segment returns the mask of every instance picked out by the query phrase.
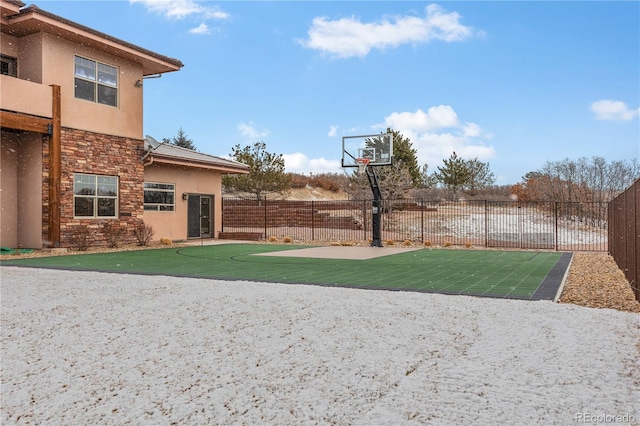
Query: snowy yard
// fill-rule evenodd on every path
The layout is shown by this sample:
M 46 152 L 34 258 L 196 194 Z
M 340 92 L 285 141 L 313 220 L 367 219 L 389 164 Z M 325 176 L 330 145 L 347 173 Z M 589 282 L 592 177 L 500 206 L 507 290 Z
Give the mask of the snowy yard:
M 640 422 L 640 315 L 551 303 L 292 285 L 222 281 L 1 267 L 2 424 L 231 424 L 571 424 L 585 416 L 616 416 L 620 420 Z

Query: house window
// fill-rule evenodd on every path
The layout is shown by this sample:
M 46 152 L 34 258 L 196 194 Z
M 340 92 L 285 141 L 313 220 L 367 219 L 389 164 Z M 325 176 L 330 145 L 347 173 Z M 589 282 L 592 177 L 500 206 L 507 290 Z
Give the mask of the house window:
M 144 210 L 159 211 L 175 211 L 175 184 L 144 182 Z
M 118 178 L 113 176 L 106 176 L 82 174 L 75 174 L 74 179 L 74 216 L 88 218 L 112 218 L 117 217 L 118 207 Z
M 116 67 L 110 66 L 105 64 L 81 57 L 75 55 L 75 97 L 77 98 L 112 106 L 117 106 L 118 88 L 118 71 Z
M 13 77 L 17 77 L 17 59 L 12 57 L 1 54 L 0 57 L 0 74 L 9 76 Z

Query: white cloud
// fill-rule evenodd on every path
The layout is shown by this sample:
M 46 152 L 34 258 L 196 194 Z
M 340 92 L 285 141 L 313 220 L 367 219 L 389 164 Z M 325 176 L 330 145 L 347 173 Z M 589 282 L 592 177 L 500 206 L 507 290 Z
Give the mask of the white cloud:
M 469 137 L 476 137 L 480 136 L 481 132 L 481 127 L 474 123 L 467 123 L 463 126 L 463 130 L 464 136 Z
M 640 116 L 640 108 L 636 109 L 630 109 L 623 101 L 605 100 L 599 100 L 591 104 L 591 111 L 594 113 L 597 120 L 615 120 L 628 121 Z
M 435 170 L 437 166 L 442 165 L 442 160 L 448 158 L 454 151 L 461 157 L 466 159 L 477 158 L 482 161 L 487 161 L 495 156 L 494 146 L 486 145 L 486 141 L 493 138 L 493 134 L 485 132 L 478 124 L 471 122 L 461 123 L 456 112 L 451 106 L 440 105 L 429 108 L 426 113 L 420 109 L 415 112 L 395 112 L 386 117 L 384 123 L 374 126 L 378 128 L 390 128 L 401 133 L 404 137 L 410 139 L 414 149 L 416 148 L 419 166 L 426 163 L 431 171 Z
M 460 23 L 460 15 L 456 12 L 447 12 L 438 5 L 433 4 L 426 7 L 426 16 L 400 16 L 375 22 L 362 22 L 354 17 L 331 20 L 325 17 L 317 17 L 313 19 L 311 27 L 308 31 L 308 39 L 298 41 L 303 47 L 318 50 L 339 58 L 364 57 L 373 49 L 393 48 L 405 44 L 425 43 L 435 40 L 439 40 L 449 42 L 460 41 L 482 33 Z
M 248 137 L 256 142 L 258 141 L 254 139 L 258 139 L 263 138 L 269 135 L 269 130 L 265 129 L 258 131 L 254 126 L 252 121 L 248 124 L 244 123 L 239 124 L 237 128 L 243 136 Z
M 335 160 L 328 160 L 324 158 L 310 159 L 303 153 L 295 153 L 291 154 L 282 154 L 285 161 L 285 171 L 288 173 L 298 173 L 302 174 L 317 173 L 338 173 L 343 172 L 339 161 Z
M 170 19 L 184 19 L 188 17 L 193 17 L 202 20 L 208 20 L 210 19 L 219 21 L 230 19 L 230 15 L 216 7 L 205 6 L 193 0 L 129 0 L 130 3 L 139 3 L 146 7 L 149 11 L 162 15 Z M 197 27 L 188 31 L 193 34 L 211 34 L 211 31 L 206 23 L 203 22 Z
M 195 34 L 202 34 L 207 35 L 211 33 L 210 29 L 206 23 L 202 23 L 197 27 L 190 30 L 189 31 L 190 33 Z
M 458 117 L 452 107 L 443 105 L 430 107 L 426 113 L 419 108 L 415 113 L 409 112 L 393 113 L 385 118 L 385 128 L 389 127 L 394 129 L 399 128 L 405 128 L 420 132 L 430 131 L 438 129 L 458 126 Z
M 330 125 L 329 127 L 329 131 L 327 136 L 329 137 L 333 137 L 337 134 L 338 126 L 334 125 Z

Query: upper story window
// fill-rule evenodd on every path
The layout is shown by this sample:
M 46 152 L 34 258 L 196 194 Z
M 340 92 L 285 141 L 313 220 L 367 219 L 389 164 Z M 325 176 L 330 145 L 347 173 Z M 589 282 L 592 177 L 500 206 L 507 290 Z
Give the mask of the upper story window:
M 0 74 L 15 77 L 17 77 L 17 59 L 3 54 L 0 57 Z
M 75 97 L 77 98 L 112 106 L 117 106 L 118 90 L 118 72 L 117 68 L 112 66 L 78 56 L 75 56 Z

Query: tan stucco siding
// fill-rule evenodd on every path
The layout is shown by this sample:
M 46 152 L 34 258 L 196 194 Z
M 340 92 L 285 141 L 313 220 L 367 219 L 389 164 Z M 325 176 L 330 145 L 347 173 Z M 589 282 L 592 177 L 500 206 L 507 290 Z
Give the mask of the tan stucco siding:
M 42 83 L 43 53 L 42 41 L 43 37 L 42 33 L 38 33 L 22 37 L 18 39 L 18 78 L 36 83 Z
M 0 38 L 0 51 L 4 54 L 13 57 L 17 58 L 19 54 L 19 39 L 13 36 L 3 33 Z
M 20 194 L 18 205 L 18 228 L 20 232 L 18 243 L 18 247 L 39 248 L 43 246 L 41 225 L 42 211 L 42 135 L 33 133 L 27 133 L 21 138 L 19 151 L 18 166 L 20 173 L 18 181 L 18 194 Z
M 62 126 L 93 132 L 138 139 L 142 139 L 143 127 L 143 88 L 135 86 L 135 82 L 142 79 L 142 69 L 141 65 L 131 62 L 85 46 L 76 44 L 47 34 L 43 34 L 43 54 L 47 59 L 43 77 L 43 84 L 47 85 L 54 84 L 61 85 Z M 75 98 L 74 75 L 75 59 L 76 55 L 112 66 L 117 67 L 119 72 L 118 81 L 118 103 L 115 107 Z
M 0 194 L 0 247 L 42 248 L 42 154 L 42 137 L 38 134 L 31 133 L 19 134 L 2 132 L 0 143 L 1 173 L 0 180 L 2 187 Z
M 17 217 L 18 213 L 17 204 L 17 170 L 18 164 L 17 142 L 16 138 L 11 138 L 10 134 L 2 132 L 0 140 L 0 182 L 2 186 L 2 191 L 0 191 L 0 246 L 5 247 L 17 247 Z
M 175 185 L 175 212 L 144 211 L 144 220 L 146 224 L 153 226 L 155 233 L 154 239 L 168 238 L 175 241 L 187 239 L 187 201 L 182 199 L 182 193 L 189 194 L 212 195 L 214 211 L 213 216 L 214 220 L 213 227 L 214 231 L 213 235 L 217 236 L 221 229 L 222 218 L 221 203 L 221 173 L 209 170 L 159 164 L 155 163 L 145 167 L 145 182 L 168 183 Z

